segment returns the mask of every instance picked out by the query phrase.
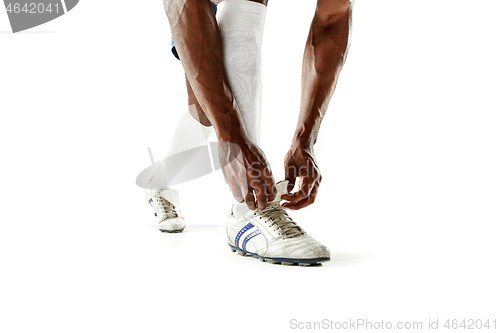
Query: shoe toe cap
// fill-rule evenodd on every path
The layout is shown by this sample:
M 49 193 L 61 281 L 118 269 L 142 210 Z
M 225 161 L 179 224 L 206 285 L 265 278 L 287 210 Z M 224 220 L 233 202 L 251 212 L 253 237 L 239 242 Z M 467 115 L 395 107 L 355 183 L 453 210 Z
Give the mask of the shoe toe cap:
M 330 259 L 330 253 L 329 249 L 326 246 L 319 244 L 317 246 L 313 247 L 307 252 L 305 253 L 303 258 L 305 259 L 320 258 L 326 258 Z
M 184 218 L 182 217 L 175 217 L 177 218 L 173 218 L 167 219 L 159 223 L 159 229 L 162 231 L 172 232 L 177 231 L 181 231 L 185 228 L 186 224 Z
M 309 259 L 330 258 L 330 252 L 328 248 L 306 234 L 306 235 L 299 237 L 290 239 L 285 242 L 276 242 L 268 248 L 268 250 L 265 256 L 280 258 L 301 259 Z

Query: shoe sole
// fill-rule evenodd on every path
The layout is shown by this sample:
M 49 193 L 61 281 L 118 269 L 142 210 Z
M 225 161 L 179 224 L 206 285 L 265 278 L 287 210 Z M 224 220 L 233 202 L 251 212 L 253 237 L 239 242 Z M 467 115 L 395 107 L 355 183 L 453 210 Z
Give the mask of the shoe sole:
M 322 262 L 326 262 L 331 259 L 328 257 L 318 258 L 304 259 L 282 258 L 273 258 L 263 257 L 251 252 L 243 250 L 228 243 L 232 252 L 236 253 L 242 256 L 250 256 L 258 259 L 263 262 L 266 262 L 272 264 L 279 264 L 288 266 L 292 266 L 296 265 L 301 266 L 314 266 L 321 265 Z
M 178 230 L 168 230 L 158 229 L 163 233 L 181 233 L 184 229 L 185 228 Z

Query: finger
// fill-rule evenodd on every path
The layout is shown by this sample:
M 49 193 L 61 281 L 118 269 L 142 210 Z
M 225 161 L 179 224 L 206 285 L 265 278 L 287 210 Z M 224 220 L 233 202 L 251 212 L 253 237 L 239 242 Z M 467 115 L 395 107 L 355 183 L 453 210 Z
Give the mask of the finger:
M 285 202 L 282 206 L 286 208 L 297 210 L 304 208 L 314 203 L 316 199 L 319 187 L 319 183 L 316 183 L 316 185 L 312 190 L 310 196 L 309 196 L 305 199 L 298 202 L 293 203 L 289 202 L 289 203 Z
M 257 210 L 261 211 L 262 210 L 266 208 L 268 203 L 268 199 L 267 192 L 265 184 L 259 181 L 256 180 L 252 182 L 252 187 L 255 194 L 255 197 L 257 201 Z
M 295 203 L 299 202 L 309 197 L 310 194 L 314 186 L 315 181 L 310 178 L 307 178 L 302 181 L 299 185 L 298 191 L 292 194 L 287 194 L 281 197 L 285 200 Z
M 296 168 L 292 167 L 287 167 L 285 164 L 285 178 L 288 182 L 288 184 L 287 188 L 289 194 L 293 189 L 295 185 L 297 175 L 296 172 Z
M 233 170 L 230 171 L 232 172 L 227 172 L 229 176 L 228 178 L 225 173 L 223 173 L 226 181 L 229 186 L 232 193 L 235 199 L 239 202 L 243 202 L 245 198 L 246 192 L 245 188 L 241 188 L 242 184 L 238 179 L 237 175 L 234 174 Z M 245 185 L 246 187 L 246 183 L 245 181 Z
M 271 169 L 266 168 L 263 173 L 263 179 L 267 197 L 268 197 L 268 201 L 272 201 L 275 199 L 277 192 L 275 185 L 275 181 L 271 171 L 269 170 Z
M 265 184 L 262 180 L 258 179 L 253 179 L 248 185 L 253 191 L 254 192 L 257 208 L 257 210 L 262 210 L 267 207 L 267 192 Z
M 229 186 L 230 190 L 234 197 L 238 202 L 243 202 L 244 198 L 242 194 L 238 183 L 234 176 L 234 174 L 230 173 L 226 170 L 224 170 L 223 174 L 226 182 Z
M 245 197 L 245 196 L 242 191 L 238 182 L 233 179 L 230 181 L 228 181 L 229 186 L 232 193 L 235 199 L 240 203 L 244 201 Z
M 307 199 L 306 199 L 296 203 L 286 203 L 286 202 L 282 204 L 283 207 L 294 210 L 298 210 L 306 207 L 310 205 L 312 203 Z
M 257 207 L 255 200 L 254 195 L 251 189 L 252 188 L 248 188 L 248 192 L 246 196 L 245 197 L 245 201 L 247 206 L 250 210 L 254 211 Z
M 244 202 L 245 198 L 245 197 L 242 192 L 240 188 L 241 187 L 236 187 L 233 189 L 231 189 L 233 195 L 236 201 L 240 203 Z
M 274 179 L 271 179 L 271 181 L 266 181 L 265 183 L 267 191 L 268 199 L 269 201 L 273 201 L 276 197 L 277 193 L 277 190 L 275 186 Z

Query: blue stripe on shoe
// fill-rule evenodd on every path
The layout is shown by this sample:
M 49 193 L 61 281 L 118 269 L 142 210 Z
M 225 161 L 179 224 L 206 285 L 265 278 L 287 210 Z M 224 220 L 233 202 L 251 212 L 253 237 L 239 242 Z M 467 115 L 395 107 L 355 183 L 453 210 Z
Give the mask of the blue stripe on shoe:
M 256 230 L 247 236 L 244 240 L 242 245 L 242 249 L 246 251 L 246 245 L 248 242 L 248 241 L 257 236 L 261 234 L 260 230 Z
M 254 225 L 250 223 L 249 223 L 243 227 L 238 233 L 235 239 L 235 246 L 239 246 L 239 240 L 240 238 L 245 232 L 253 227 L 254 227 Z

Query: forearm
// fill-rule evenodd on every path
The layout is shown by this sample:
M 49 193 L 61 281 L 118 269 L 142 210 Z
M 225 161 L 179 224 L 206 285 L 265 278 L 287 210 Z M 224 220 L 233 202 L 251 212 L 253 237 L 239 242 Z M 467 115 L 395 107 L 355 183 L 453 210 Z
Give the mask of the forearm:
M 351 7 L 350 3 L 333 14 L 326 17 L 317 10 L 311 26 L 305 49 L 303 63 L 301 107 L 293 144 L 298 145 L 306 149 L 312 149 L 317 139 L 322 120 L 327 110 L 336 86 L 340 72 L 344 64 L 348 50 L 351 15 Z
M 166 11 L 177 50 L 194 93 L 200 105 L 213 125 L 220 141 L 232 141 L 249 138 L 244 126 L 224 68 L 221 37 L 209 0 L 164 0 Z

